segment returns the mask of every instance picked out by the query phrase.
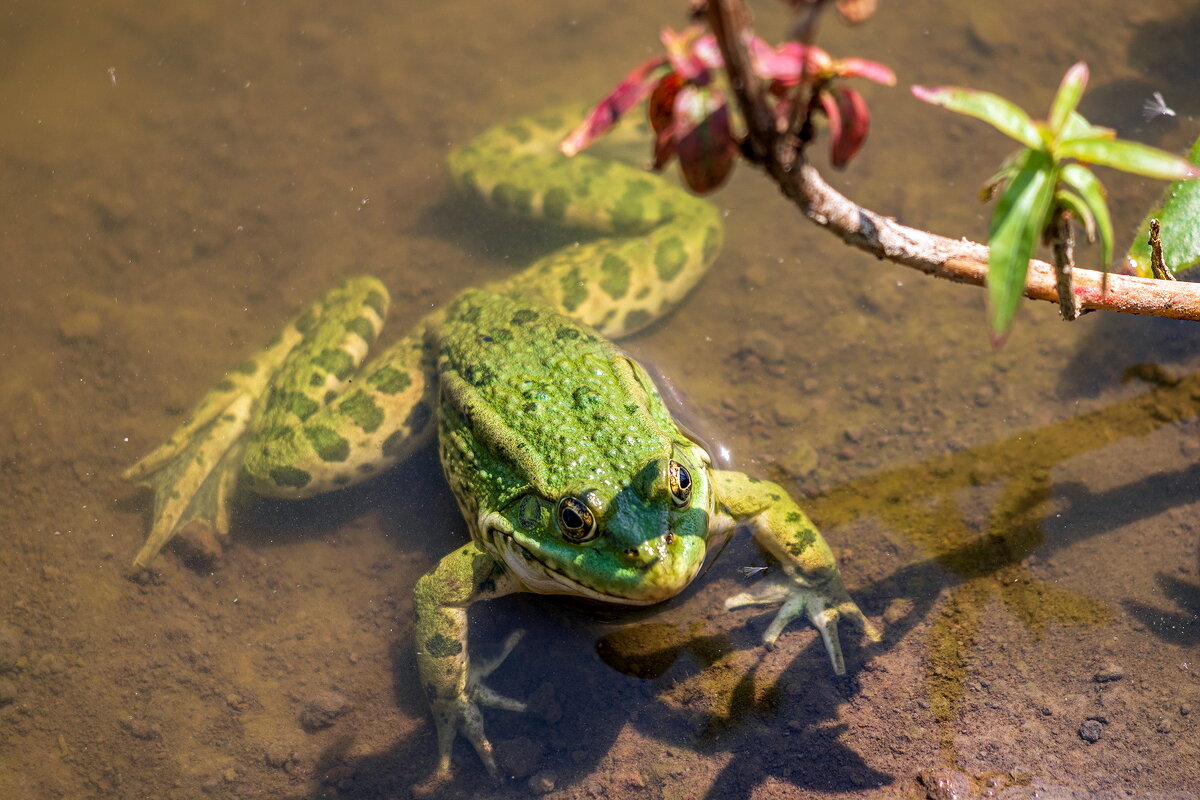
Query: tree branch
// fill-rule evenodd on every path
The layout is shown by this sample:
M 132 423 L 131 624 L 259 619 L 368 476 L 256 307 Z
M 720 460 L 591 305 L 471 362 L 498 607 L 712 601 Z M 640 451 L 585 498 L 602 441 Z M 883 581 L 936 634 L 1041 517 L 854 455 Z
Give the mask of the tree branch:
M 777 127 L 760 79 L 753 71 L 746 42 L 752 31 L 749 13 L 743 0 L 708 0 L 708 23 L 720 46 L 729 81 L 747 128 L 745 156 L 761 167 L 809 219 L 837 235 L 846 243 L 884 259 L 956 282 L 983 286 L 987 275 L 988 247 L 966 239 L 957 240 L 910 227 L 854 203 L 829 185 Z M 1076 307 L 1200 321 L 1200 284 L 1180 281 L 1165 281 L 1074 267 L 1072 274 Z M 1058 303 L 1057 279 L 1052 264 L 1036 259 L 1030 261 L 1023 295 L 1032 299 Z

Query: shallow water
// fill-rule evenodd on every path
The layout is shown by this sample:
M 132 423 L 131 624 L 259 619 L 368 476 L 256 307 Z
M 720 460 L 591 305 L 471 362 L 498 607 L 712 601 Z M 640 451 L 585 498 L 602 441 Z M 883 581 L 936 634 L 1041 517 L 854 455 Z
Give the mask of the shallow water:
M 393 288 L 392 326 L 399 331 L 460 288 L 499 274 L 538 250 L 528 231 L 477 214 L 452 194 L 441 164 L 447 148 L 492 123 L 556 102 L 594 98 L 655 48 L 659 26 L 682 23 L 678 3 L 364 3 L 333 11 L 324 4 L 8 2 L 0 22 L 0 528 L 0 797 L 402 797 L 434 767 L 436 746 L 413 661 L 410 591 L 417 578 L 464 535 L 431 451 L 368 485 L 305 504 L 247 502 L 235 522 L 235 543 L 217 570 L 193 570 L 168 552 L 153 581 L 129 581 L 125 568 L 145 534 L 148 499 L 118 473 L 169 433 L 200 394 L 298 308 L 344 276 L 371 271 Z M 475 613 L 478 651 L 493 649 L 514 626 L 530 632 L 493 681 L 504 694 L 538 697 L 540 715 L 489 714 L 488 727 L 514 780 L 495 790 L 461 741 L 454 793 L 518 797 L 553 784 L 548 797 L 922 797 L 931 769 L 1007 787 L 1005 795 L 1194 797 L 1200 789 L 1200 467 L 1200 327 L 1096 313 L 1064 326 L 1050 304 L 1026 305 L 1004 350 L 988 345 L 979 289 L 944 284 L 854 252 L 802 220 L 754 171 L 742 167 L 716 199 L 727 211 L 727 246 L 713 271 L 678 311 L 626 346 L 675 378 L 711 437 L 730 447 L 736 463 L 799 492 L 838 554 L 851 592 L 887 633 L 876 647 L 843 632 L 852 678 L 834 681 L 814 632 L 796 623 L 770 652 L 758 645 L 766 614 L 723 612 L 720 600 L 751 582 L 741 567 L 769 565 L 750 542 L 737 540 L 694 588 L 662 609 L 630 617 L 519 595 Z M 1093 68 L 1084 114 L 1131 137 L 1178 150 L 1197 137 L 1200 13 L 1192 2 L 1097 2 L 1073 19 L 1076 4 L 927 2 L 889 4 L 860 30 L 828 21 L 820 39 L 831 51 L 885 60 L 906 84 L 975 84 L 1041 110 L 1066 66 L 1083 57 Z M 987 220 L 974 191 L 1009 148 L 986 128 L 874 86 L 866 88 L 875 124 L 866 152 L 835 182 L 862 204 L 949 235 L 983 236 Z M 1105 174 L 1123 245 L 1159 187 Z M 310 701 L 333 690 L 352 706 L 332 727 L 309 735 L 298 720 Z M 1158 89 L 1180 117 L 1143 122 L 1142 101 Z M 784 29 L 774 3 L 760 10 L 763 35 Z

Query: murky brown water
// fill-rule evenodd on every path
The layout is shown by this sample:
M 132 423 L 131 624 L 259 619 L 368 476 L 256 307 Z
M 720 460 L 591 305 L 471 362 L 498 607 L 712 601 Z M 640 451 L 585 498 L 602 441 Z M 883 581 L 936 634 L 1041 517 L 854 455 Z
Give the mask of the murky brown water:
M 223 566 L 209 574 L 164 555 L 157 581 L 133 583 L 125 571 L 146 530 L 147 498 L 117 474 L 167 434 L 202 392 L 301 305 L 344 276 L 369 270 L 393 288 L 396 330 L 463 286 L 491 277 L 534 249 L 502 225 L 467 213 L 442 174 L 446 148 L 493 122 L 563 100 L 593 98 L 655 47 L 660 25 L 681 22 L 679 4 L 634 2 L 270 4 L 210 1 L 181 4 L 10 0 L 0 14 L 0 797 L 403 797 L 435 764 L 432 724 L 415 680 L 410 593 L 414 583 L 463 533 L 431 452 L 367 486 L 301 505 L 246 503 Z M 604 617 L 542 598 L 511 597 L 475 614 L 481 652 L 518 626 L 531 632 L 494 680 L 499 691 L 541 699 L 541 715 L 489 714 L 489 729 L 514 780 L 494 790 L 461 742 L 456 795 L 632 798 L 921 797 L 918 773 L 945 767 L 1008 787 L 1002 797 L 1192 797 L 1200 793 L 1200 359 L 1198 326 L 1094 314 L 1068 327 L 1049 304 L 1025 307 L 1004 350 L 988 346 L 979 290 L 940 283 L 855 253 L 804 222 L 750 169 L 715 199 L 728 210 L 728 245 L 713 273 L 677 313 L 628 346 L 677 380 L 741 464 L 807 495 L 861 604 L 888 632 L 878 647 L 847 643 L 853 678 L 835 682 L 811 629 L 796 624 L 770 653 L 757 644 L 766 616 L 721 611 L 721 599 L 748 582 L 739 568 L 766 563 L 750 543 L 735 543 L 692 591 L 652 615 Z M 1195 3 L 914 2 L 885 2 L 879 17 L 858 31 L 827 23 L 822 40 L 832 52 L 883 59 L 908 83 L 974 83 L 1040 110 L 1068 64 L 1086 58 L 1094 79 L 1083 112 L 1131 137 L 1179 149 L 1197 136 L 1200 12 Z M 985 127 L 918 104 L 904 91 L 867 87 L 876 122 L 867 150 L 838 183 L 861 203 L 944 233 L 981 236 L 987 224 L 973 193 L 1008 147 Z M 1127 236 L 1158 187 L 1105 175 L 1118 223 Z M 333 690 L 352 706 L 331 728 L 309 735 L 298 720 L 310 701 Z M 1180 117 L 1143 123 L 1141 101 L 1159 89 Z M 773 3 L 760 30 L 783 29 Z

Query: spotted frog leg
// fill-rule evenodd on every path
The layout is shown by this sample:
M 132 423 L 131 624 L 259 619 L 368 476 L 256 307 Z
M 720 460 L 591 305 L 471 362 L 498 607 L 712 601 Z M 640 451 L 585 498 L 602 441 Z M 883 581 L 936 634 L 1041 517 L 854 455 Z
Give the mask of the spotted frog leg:
M 497 657 L 470 660 L 467 643 L 468 609 L 473 603 L 496 598 L 523 589 L 498 563 L 494 557 L 473 541 L 442 558 L 436 566 L 419 580 L 414 592 L 418 670 L 433 711 L 437 732 L 439 759 L 435 781 L 447 780 L 450 776 L 452 751 L 456 734 L 461 732 L 473 746 L 491 777 L 498 778 L 493 749 L 485 734 L 481 706 L 521 712 L 526 710 L 525 703 L 500 695 L 482 683 L 504 660 L 524 635 L 519 629 L 509 635 Z
M 424 333 L 438 321 L 440 311 L 429 315 L 412 331 L 364 366 L 360 366 L 383 324 L 389 301 L 386 288 L 375 277 L 350 278 L 296 316 L 268 346 L 230 371 L 200 402 L 190 417 L 165 442 L 126 471 L 123 477 L 150 487 L 155 495 L 151 531 L 132 563 L 145 568 L 171 539 L 190 525 L 201 525 L 223 540 L 229 531 L 229 508 L 237 488 L 247 489 L 261 496 L 289 499 L 310 497 L 355 483 L 391 466 L 421 444 L 432 431 L 430 368 Z
M 719 514 L 713 525 L 718 530 L 741 524 L 749 526 L 757 541 L 780 561 L 783 574 L 766 579 L 753 589 L 727 598 L 726 609 L 783 603 L 763 635 L 764 644 L 772 644 L 792 620 L 801 615 L 806 616 L 820 633 L 835 674 L 846 673 L 837 627 L 839 619 L 847 619 L 857 626 L 873 641 L 879 641 L 880 636 L 845 589 L 832 552 L 821 534 L 797 504 L 776 484 L 730 471 L 713 471 L 720 503 Z

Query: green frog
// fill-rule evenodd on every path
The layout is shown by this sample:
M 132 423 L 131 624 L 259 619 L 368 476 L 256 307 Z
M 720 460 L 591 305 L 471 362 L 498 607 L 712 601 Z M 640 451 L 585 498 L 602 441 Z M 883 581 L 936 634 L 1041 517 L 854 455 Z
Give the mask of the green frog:
M 726 602 L 726 607 L 782 603 L 762 639 L 772 643 L 794 617 L 805 615 L 821 634 L 835 674 L 845 672 L 837 625 L 845 617 L 875 640 L 876 632 L 846 591 L 829 546 L 801 509 L 779 485 L 716 467 L 708 451 L 676 424 L 646 370 L 610 342 L 645 327 L 685 296 L 714 259 L 723 237 L 717 209 L 668 182 L 631 166 L 590 156 L 562 157 L 556 147 L 575 116 L 561 112 L 530 117 L 486 132 L 449 155 L 454 183 L 505 213 L 592 232 L 592 239 L 549 254 L 512 276 L 463 292 L 365 364 L 368 348 L 380 333 L 390 298 L 383 284 L 370 276 L 350 279 L 295 317 L 267 347 L 229 372 L 169 439 L 125 473 L 156 493 L 152 529 L 134 564 L 144 568 L 180 530 L 196 525 L 223 538 L 229 530 L 228 505 L 236 490 L 277 498 L 304 498 L 361 482 L 400 461 L 435 433 L 443 470 L 470 530 L 471 541 L 443 557 L 414 587 L 418 674 L 431 702 L 439 748 L 438 777 L 449 776 L 454 739 L 462 732 L 493 777 L 498 773 L 479 707 L 524 710 L 524 704 L 490 690 L 484 680 L 508 656 L 521 634 L 510 635 L 496 659 L 471 659 L 468 648 L 468 609 L 477 602 L 516 592 L 570 595 L 628 607 L 656 604 L 681 592 L 736 527 L 745 526 L 782 564 L 776 574 Z

